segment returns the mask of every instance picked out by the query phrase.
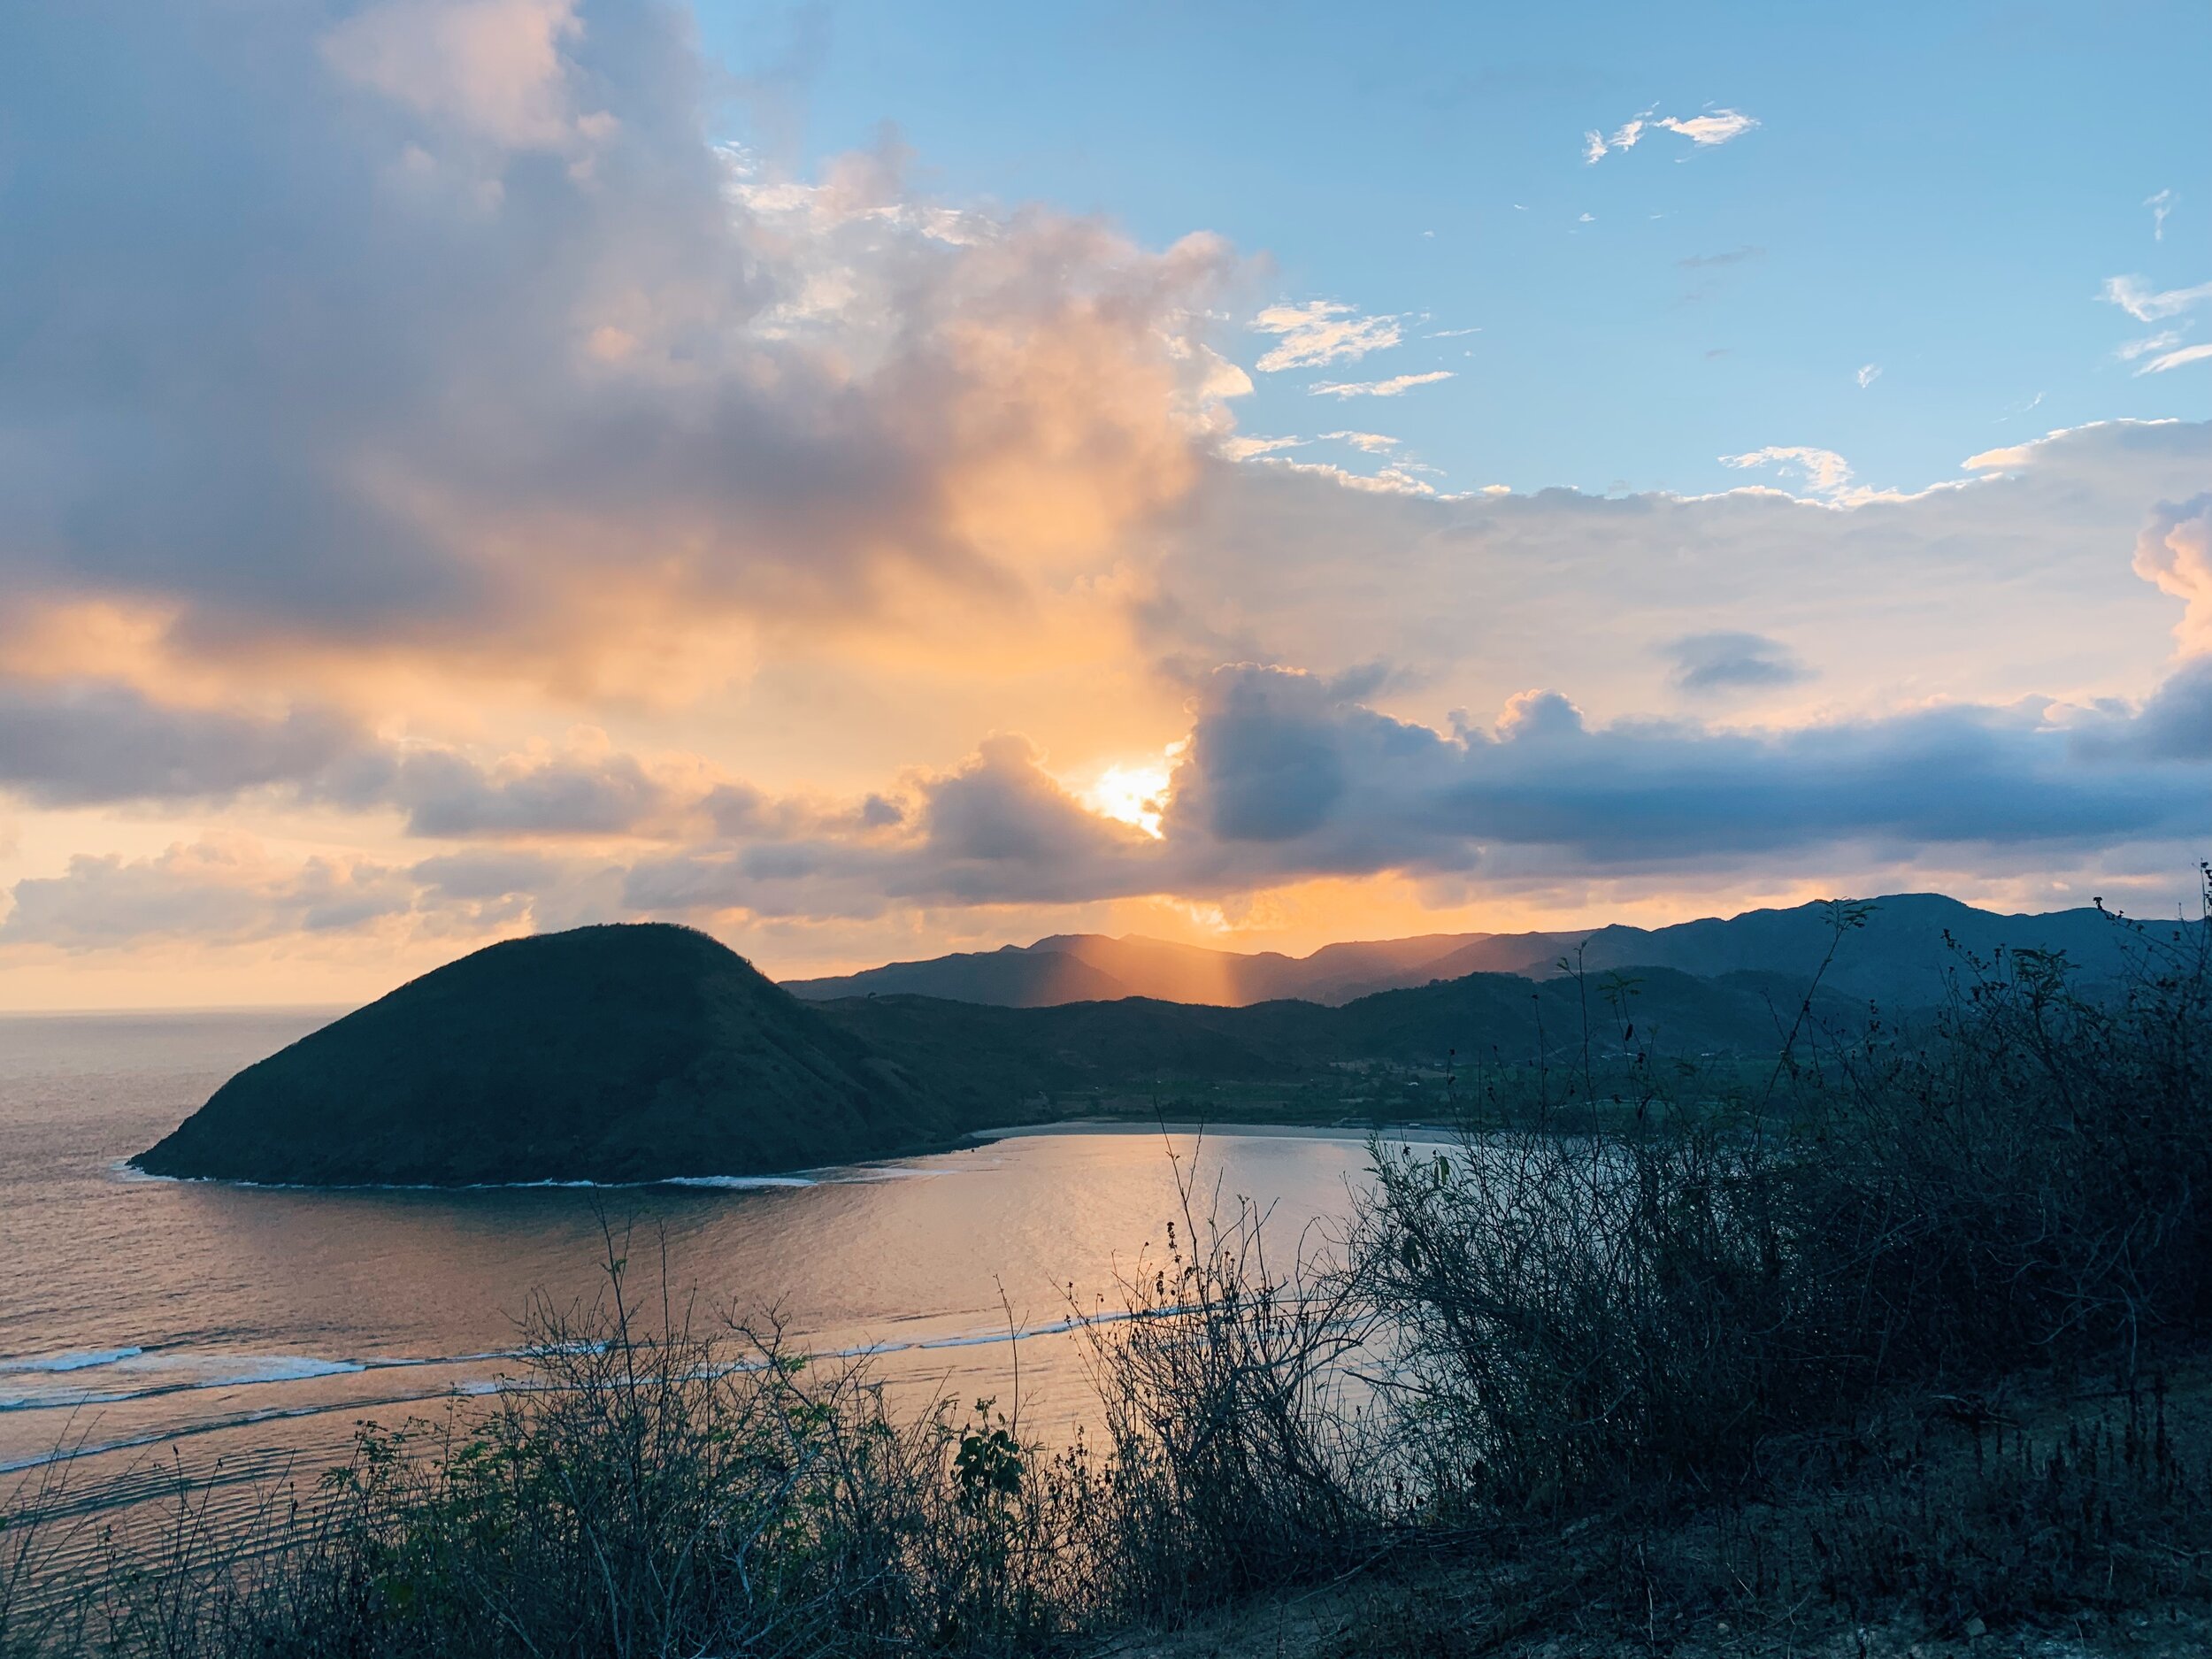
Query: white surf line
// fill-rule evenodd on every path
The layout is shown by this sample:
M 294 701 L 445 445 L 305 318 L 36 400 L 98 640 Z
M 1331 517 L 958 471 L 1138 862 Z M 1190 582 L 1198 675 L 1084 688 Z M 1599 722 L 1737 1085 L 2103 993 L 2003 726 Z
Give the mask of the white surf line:
M 839 1178 L 831 1171 L 778 1175 L 728 1175 L 670 1176 L 621 1182 L 550 1179 L 514 1182 L 481 1182 L 452 1184 L 380 1182 L 329 1183 L 269 1182 L 236 1178 L 169 1175 L 143 1171 L 124 1157 L 109 1164 L 111 1178 L 129 1184 L 198 1184 L 257 1190 L 316 1193 L 334 1192 L 476 1193 L 542 1190 L 642 1190 L 665 1187 L 726 1188 L 734 1190 L 809 1187 Z
M 0 1398 L 0 1413 L 115 1404 L 197 1391 L 272 1386 L 375 1371 L 526 1360 L 541 1349 L 512 1348 L 450 1356 L 405 1356 L 330 1359 L 312 1356 L 236 1355 L 236 1362 L 266 1361 L 259 1370 L 211 1376 L 189 1376 L 172 1381 L 151 1381 L 139 1388 L 103 1388 L 94 1385 L 81 1389 Z M 188 1350 L 145 1355 L 144 1349 L 130 1349 L 128 1357 L 144 1356 L 160 1364 L 201 1358 L 219 1367 L 227 1356 L 221 1354 Z M 604 1350 L 604 1340 L 569 1345 L 569 1352 Z M 18 1374 L 29 1374 L 33 1368 L 24 1367 Z
M 108 1441 L 65 1447 L 28 1457 L 0 1463 L 0 1477 L 72 1461 L 162 1445 L 176 1440 L 275 1421 L 288 1421 L 347 1411 L 358 1411 L 434 1401 L 464 1392 L 457 1388 L 293 1407 L 271 1407 L 199 1423 L 178 1425 Z
M 77 1350 L 48 1356 L 0 1358 L 0 1375 L 26 1374 L 64 1374 L 102 1367 L 140 1356 L 145 1349 L 134 1346 L 101 1349 Z

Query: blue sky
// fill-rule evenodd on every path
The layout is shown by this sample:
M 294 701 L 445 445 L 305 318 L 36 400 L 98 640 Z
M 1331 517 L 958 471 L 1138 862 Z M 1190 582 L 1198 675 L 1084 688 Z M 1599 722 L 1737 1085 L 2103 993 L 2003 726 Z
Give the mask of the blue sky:
M 1263 296 L 1427 319 L 1398 349 L 1363 360 L 1378 375 L 1450 369 L 1457 377 L 1385 402 L 1315 400 L 1302 388 L 1330 373 L 1264 376 L 1240 425 L 1269 434 L 1374 426 L 1403 440 L 1452 487 L 1715 489 L 1743 480 L 1717 458 L 1784 444 L 1841 453 L 1864 484 L 1911 489 L 1954 475 L 1967 455 L 2048 430 L 2122 415 L 2201 418 L 2212 408 L 2212 362 L 2142 377 L 2115 349 L 2149 333 L 2099 296 L 2108 277 L 2137 273 L 2157 291 L 2212 280 L 2212 152 L 2199 98 L 2212 57 L 2212 12 L 2200 5 L 1510 6 L 834 4 L 800 9 L 709 3 L 700 23 L 710 52 L 772 91 L 727 112 L 733 129 L 802 166 L 872 142 L 889 121 L 933 192 L 1101 213 L 1156 246 L 1203 227 L 1273 261 Z M 1758 127 L 1707 149 L 1663 132 L 1589 165 L 1583 134 L 1612 131 L 1646 110 L 1686 119 L 1712 106 L 1742 111 Z M 2147 199 L 2170 191 L 2161 240 Z

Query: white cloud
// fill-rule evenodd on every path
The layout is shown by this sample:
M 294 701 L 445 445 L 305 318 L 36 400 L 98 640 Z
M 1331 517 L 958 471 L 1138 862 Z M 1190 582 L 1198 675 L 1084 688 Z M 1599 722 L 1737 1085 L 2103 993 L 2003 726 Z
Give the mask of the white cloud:
M 1455 378 L 1454 371 L 1432 371 L 1423 373 L 1402 375 L 1381 380 L 1366 382 L 1320 382 L 1309 388 L 1312 394 L 1336 396 L 1341 398 L 1363 396 L 1396 396 L 1414 387 L 1434 383 Z
M 1594 165 L 1609 152 L 1631 150 L 1651 130 L 1664 130 L 1689 139 L 1696 148 L 1709 148 L 1727 142 L 1761 125 L 1756 119 L 1732 108 L 1711 109 L 1693 118 L 1658 117 L 1653 109 L 1622 124 L 1609 138 L 1599 130 L 1590 130 L 1584 136 L 1585 164 Z
M 2185 288 L 2153 292 L 2140 277 L 2130 275 L 2107 278 L 2101 297 L 2124 310 L 2139 322 L 2152 322 L 2186 312 L 2212 296 L 2212 281 Z
M 1868 388 L 1883 373 L 1881 366 L 1871 362 L 1860 366 L 1854 378 L 1861 389 Z
M 2125 343 L 2117 349 L 2116 355 L 2123 361 L 2132 361 L 2146 356 L 2168 350 L 2178 343 L 2184 336 L 2179 330 L 2164 330 L 2155 334 Z
M 1842 457 L 1832 450 L 1808 446 L 1769 446 L 1752 452 L 1718 457 L 1724 465 L 1745 469 L 1771 465 L 1786 472 L 1801 473 L 1814 495 L 1832 497 L 1843 494 L 1849 487 L 1853 470 Z
M 2153 359 L 2136 371 L 2139 375 L 2162 373 L 2190 364 L 2212 358 L 2212 342 L 2196 345 L 2168 352 Z
M 1220 445 L 1221 453 L 1229 459 L 1240 461 L 1306 445 L 1310 440 L 1296 437 L 1239 436 L 1227 437 Z
M 1388 315 L 1364 316 L 1349 305 L 1317 299 L 1301 305 L 1276 305 L 1262 310 L 1250 324 L 1254 331 L 1279 336 L 1280 343 L 1270 349 L 1257 362 L 1256 368 L 1265 373 L 1323 366 L 1334 362 L 1356 360 L 1370 353 L 1398 345 L 1402 337 L 1398 318 Z
M 1400 441 L 1396 438 L 1389 435 L 1357 431 L 1343 430 L 1322 434 L 1325 439 L 1349 443 L 1363 452 L 1375 453 L 1386 451 L 1396 446 Z
M 2174 192 L 2169 188 L 2162 188 L 2146 199 L 2142 204 L 2153 211 L 2154 240 L 2162 242 L 2165 223 L 2171 211 L 2176 199 Z
M 1695 146 L 1707 147 L 1725 143 L 1760 126 L 1756 119 L 1732 109 L 1720 109 L 1686 120 L 1671 118 L 1660 119 L 1655 125 L 1690 139 Z

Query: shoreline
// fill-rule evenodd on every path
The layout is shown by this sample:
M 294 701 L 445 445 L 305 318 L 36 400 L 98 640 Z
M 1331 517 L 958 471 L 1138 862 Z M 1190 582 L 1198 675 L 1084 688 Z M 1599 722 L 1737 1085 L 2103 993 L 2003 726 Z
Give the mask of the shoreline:
M 1067 1118 L 971 1132 L 961 1144 L 978 1147 L 1025 1137 L 1055 1137 L 1090 1133 L 1188 1136 L 1202 1138 L 1303 1139 L 1363 1144 L 1371 1136 L 1416 1145 L 1456 1141 L 1462 1130 L 1453 1125 L 1416 1122 L 1400 1122 L 1379 1125 L 1215 1122 L 1191 1119 Z
M 749 1175 L 688 1174 L 618 1181 L 550 1178 L 504 1182 L 356 1182 L 336 1183 L 280 1182 L 215 1175 L 179 1175 L 148 1171 L 126 1156 L 108 1164 L 109 1179 L 122 1184 L 162 1183 L 218 1186 L 270 1192 L 315 1193 L 504 1194 L 539 1191 L 634 1191 L 665 1188 L 728 1192 L 802 1189 L 823 1185 L 848 1185 L 931 1172 L 910 1167 L 916 1162 L 1027 1137 L 1055 1138 L 1084 1134 L 1180 1136 L 1199 1139 L 1315 1140 L 1361 1146 L 1373 1134 L 1401 1144 L 1448 1144 L 1456 1141 L 1462 1131 L 1450 1125 L 1411 1122 L 1366 1125 L 1241 1122 L 1209 1124 L 1199 1120 L 1150 1121 L 1123 1118 L 1067 1118 L 969 1132 L 956 1141 L 879 1159 Z

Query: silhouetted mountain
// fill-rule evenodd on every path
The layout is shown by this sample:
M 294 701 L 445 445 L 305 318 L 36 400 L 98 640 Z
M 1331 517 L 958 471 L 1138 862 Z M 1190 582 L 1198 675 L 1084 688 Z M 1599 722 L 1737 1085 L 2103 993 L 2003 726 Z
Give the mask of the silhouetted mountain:
M 1425 965 L 1484 939 L 1486 935 L 1443 934 L 1395 941 L 1333 944 L 1300 959 L 1272 952 L 1241 954 L 1145 938 L 1078 934 L 1048 936 L 1030 945 L 893 964 L 849 975 L 787 982 L 786 988 L 811 1002 L 859 995 L 908 994 L 1011 1007 L 1036 1007 L 1133 995 L 1184 1003 L 1237 1006 L 1287 997 L 1334 1005 L 1363 995 L 1437 978 Z M 1515 950 L 1509 966 L 1517 971 L 1527 953 Z
M 833 979 L 788 981 L 782 987 L 807 1002 L 855 995 L 918 995 L 1015 1009 L 1123 998 L 1137 994 L 1125 982 L 1089 964 L 1076 954 L 1047 948 L 1042 942 L 1027 948 L 1009 946 L 990 953 L 961 953 L 925 961 L 895 963 Z
M 1822 983 L 1837 995 L 1901 1010 L 1930 1005 L 1944 996 L 1947 976 L 1969 967 L 1960 950 L 1987 961 L 2000 949 L 2062 952 L 2093 979 L 2116 972 L 2124 958 L 2124 933 L 2109 918 L 2089 907 L 2041 914 L 2002 914 L 1979 910 L 1942 895 L 1912 893 L 1874 900 L 1864 926 L 1846 934 Z M 1814 902 L 1788 909 L 1754 910 L 1726 919 L 1704 919 L 1653 930 L 1615 926 L 1599 929 L 1582 941 L 1580 960 L 1588 972 L 1661 965 L 1705 978 L 1742 971 L 1768 972 L 1801 985 L 1817 971 L 1834 935 L 1828 905 Z M 1561 951 L 1526 958 L 1518 972 L 1547 973 Z
M 1357 1097 L 1356 1078 L 1365 1063 L 1435 1064 L 1574 1066 L 1647 1047 L 1671 1056 L 1770 1057 L 1835 934 L 1826 907 L 1811 905 L 1660 929 L 1409 941 L 1337 947 L 1308 958 L 1238 957 L 1154 941 L 1062 938 L 1032 949 L 877 970 L 878 981 L 937 972 L 974 990 L 1028 996 L 1080 984 L 1121 990 L 1117 972 L 1238 995 L 1245 987 L 1522 955 L 1537 979 L 1486 971 L 1359 996 L 1335 1007 L 1295 1000 L 1174 1002 L 1125 996 L 1020 1008 L 889 992 L 806 1004 L 703 933 L 662 925 L 595 927 L 495 945 L 426 975 L 242 1072 L 137 1164 L 153 1173 L 319 1184 L 623 1180 L 763 1173 L 892 1155 L 1164 1084 L 1294 1086 L 1319 1107 Z M 1934 1001 L 1955 957 L 1945 933 L 1971 952 L 2060 949 L 2094 974 L 2119 964 L 2122 934 L 2094 910 L 1999 917 L 1932 895 L 1882 900 L 1864 927 L 1846 933 L 1821 993 L 1823 1018 L 1849 1018 L 1856 998 L 1908 1010 Z M 1550 972 L 1578 943 L 1584 976 Z
M 1276 953 L 1239 954 L 1130 936 L 1059 935 L 994 953 L 900 964 L 849 976 L 793 982 L 787 988 L 811 1001 L 887 991 L 1033 1008 L 1131 995 L 1176 1002 L 1236 1006 L 1286 997 L 1339 1006 L 1373 993 L 1489 972 L 1548 979 L 1575 954 L 1590 972 L 1663 966 L 1703 978 L 1742 971 L 1776 973 L 1801 984 L 1818 968 L 1832 932 L 1827 905 L 1815 902 L 1648 929 L 1617 925 L 1594 929 L 1505 934 L 1452 934 L 1333 945 L 1298 959 Z M 1944 895 L 1915 893 L 1877 899 L 1867 924 L 1844 940 L 1824 984 L 1841 995 L 1900 1010 L 1927 1006 L 1943 995 L 1947 976 L 1964 964 L 1945 937 L 1985 960 L 2000 948 L 2063 952 L 2093 976 L 2110 972 L 2120 959 L 2119 934 L 2093 907 L 2022 916 L 1981 910 Z M 994 979 L 975 971 L 983 962 L 993 964 Z
M 821 1006 L 873 1048 L 894 1056 L 945 1097 L 957 1119 L 979 1128 L 1033 1118 L 1057 1095 L 1141 1092 L 1156 1081 L 1291 1084 L 1367 1060 L 1433 1066 L 1455 1053 L 1463 1069 L 1491 1061 L 1522 1067 L 1542 1056 L 1556 1066 L 1572 1066 L 1582 1050 L 1585 989 L 1563 978 L 1540 982 L 1505 974 L 1475 974 L 1456 980 L 1379 993 L 1336 1008 L 1285 1000 L 1234 1007 L 1138 999 L 1018 1010 L 906 995 L 843 998 Z M 1641 974 L 1624 1009 L 1639 1033 L 1636 1047 L 1655 1044 L 1672 1056 L 1771 1056 L 1803 992 L 1757 973 L 1709 982 L 1662 968 Z M 1621 1048 L 1624 1020 L 1593 987 L 1586 1007 L 1599 1054 Z
M 175 1132 L 134 1162 L 150 1173 L 311 1184 L 419 1183 L 442 1185 L 556 1179 L 635 1180 L 692 1175 L 746 1175 L 891 1154 L 944 1140 L 954 1125 L 939 1099 L 838 1023 L 791 997 L 709 935 L 669 925 L 592 927 L 495 944 L 424 976 L 237 1074 Z

